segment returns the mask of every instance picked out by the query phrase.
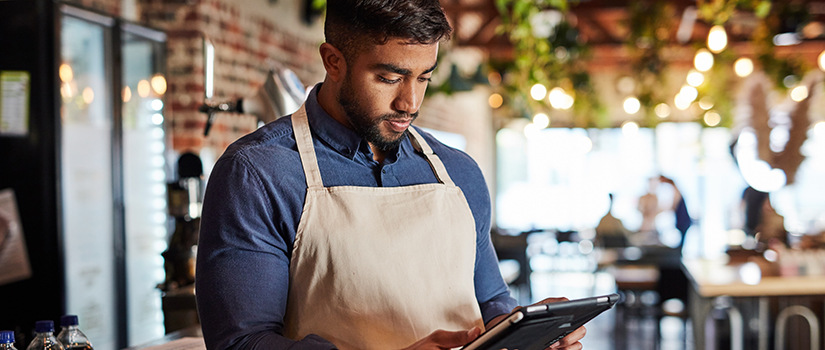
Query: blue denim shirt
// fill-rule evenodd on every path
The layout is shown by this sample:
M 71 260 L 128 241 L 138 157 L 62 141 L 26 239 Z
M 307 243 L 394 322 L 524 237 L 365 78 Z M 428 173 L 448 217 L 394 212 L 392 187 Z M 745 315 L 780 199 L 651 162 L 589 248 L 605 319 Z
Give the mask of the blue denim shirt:
M 307 185 L 296 146 L 290 117 L 284 117 L 266 125 L 232 144 L 219 159 L 210 174 L 204 200 L 197 257 L 196 294 L 200 319 L 207 347 L 211 349 L 237 348 L 250 349 L 328 349 L 334 346 L 317 336 L 309 336 L 297 342 L 281 336 L 287 301 L 290 257 L 306 194 Z M 306 103 L 306 108 L 320 170 L 325 187 L 349 185 L 372 187 L 404 186 L 438 182 L 425 158 L 416 151 L 406 136 L 396 152 L 390 152 L 382 164 L 376 162 L 366 141 L 328 115 L 317 102 L 318 84 L 311 92 Z M 498 263 L 490 238 L 491 204 L 487 187 L 479 167 L 467 154 L 442 144 L 425 131 L 421 133 L 435 153 L 439 155 L 454 182 L 463 191 L 475 220 L 477 233 L 475 275 L 475 292 L 485 323 L 496 316 L 509 312 L 516 304 L 500 274 Z

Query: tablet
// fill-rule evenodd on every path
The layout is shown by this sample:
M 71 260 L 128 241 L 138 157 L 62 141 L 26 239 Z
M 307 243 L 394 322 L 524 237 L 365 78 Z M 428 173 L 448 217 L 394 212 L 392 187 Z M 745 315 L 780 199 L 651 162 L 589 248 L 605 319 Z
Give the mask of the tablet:
M 515 310 L 505 318 L 473 341 L 460 348 L 466 350 L 497 350 L 504 349 L 537 350 L 544 349 L 561 339 L 601 313 L 613 307 L 619 299 L 619 294 L 613 294 L 539 305 L 532 305 Z

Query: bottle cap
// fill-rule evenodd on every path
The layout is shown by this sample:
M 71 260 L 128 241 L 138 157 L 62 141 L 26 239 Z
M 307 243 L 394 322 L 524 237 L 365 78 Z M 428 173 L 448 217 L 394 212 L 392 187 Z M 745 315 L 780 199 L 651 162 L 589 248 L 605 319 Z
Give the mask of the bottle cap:
M 15 339 L 14 332 L 12 331 L 6 330 L 2 330 L 4 331 L 0 331 L 0 344 L 14 343 Z
M 60 323 L 62 327 L 77 325 L 79 324 L 77 315 L 65 315 L 61 317 Z
M 37 321 L 35 324 L 35 330 L 37 333 L 50 332 L 54 332 L 54 322 L 50 320 L 40 320 L 42 321 Z

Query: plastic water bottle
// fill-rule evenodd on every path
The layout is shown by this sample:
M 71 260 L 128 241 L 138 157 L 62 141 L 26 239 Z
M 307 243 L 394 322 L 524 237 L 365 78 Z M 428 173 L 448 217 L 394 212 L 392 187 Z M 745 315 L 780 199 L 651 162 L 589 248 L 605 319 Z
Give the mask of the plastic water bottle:
M 35 322 L 35 337 L 25 350 L 65 350 L 64 348 L 54 335 L 54 322 L 50 320 L 45 320 Z
M 0 350 L 17 350 L 14 344 L 15 340 L 14 331 L 2 330 L 4 331 L 0 331 Z
M 79 328 L 78 317 L 75 315 L 66 315 L 61 318 L 61 325 L 62 329 L 57 337 L 58 341 L 62 344 L 65 350 L 93 350 L 93 346 L 87 337 Z

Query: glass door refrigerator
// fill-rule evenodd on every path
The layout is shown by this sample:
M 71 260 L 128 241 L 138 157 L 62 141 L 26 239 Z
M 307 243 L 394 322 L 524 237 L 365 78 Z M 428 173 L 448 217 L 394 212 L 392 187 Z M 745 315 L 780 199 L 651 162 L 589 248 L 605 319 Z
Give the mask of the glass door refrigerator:
M 0 329 L 16 329 L 25 339 L 37 319 L 59 320 L 62 314 L 78 314 L 81 327 L 98 349 L 124 348 L 161 337 L 164 333 L 160 291 L 156 286 L 165 279 L 161 253 L 166 249 L 168 226 L 166 186 L 168 172 L 164 108 L 165 89 L 165 33 L 94 11 L 51 0 L 0 0 L 0 11 L 10 11 L 12 20 L 0 24 L 0 45 L 5 52 L 0 59 L 0 71 L 25 72 L 31 79 L 28 109 L 18 116 L 0 115 L 0 122 L 11 117 L 26 119 L 25 127 L 12 133 L 0 131 L 0 190 L 11 189 L 15 193 L 32 271 L 31 277 L 0 286 L 0 302 L 13 305 L 0 313 Z

